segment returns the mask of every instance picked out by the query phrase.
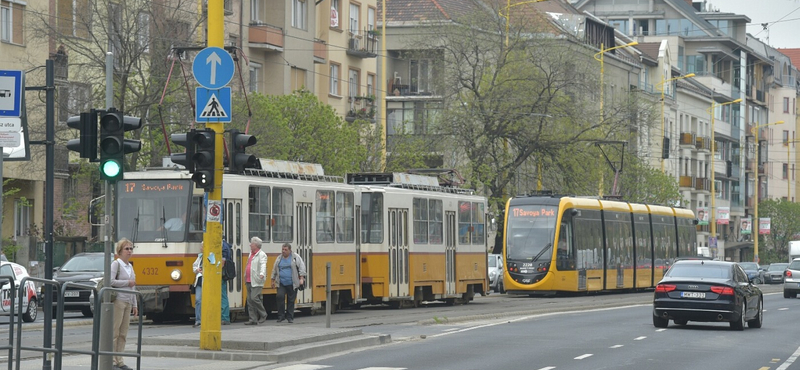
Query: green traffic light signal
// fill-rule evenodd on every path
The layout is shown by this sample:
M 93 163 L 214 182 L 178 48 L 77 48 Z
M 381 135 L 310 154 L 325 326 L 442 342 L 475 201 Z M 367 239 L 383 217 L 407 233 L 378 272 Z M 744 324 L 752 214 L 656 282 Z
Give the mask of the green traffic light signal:
M 123 148 L 124 139 L 123 120 L 122 112 L 118 111 L 114 108 L 110 108 L 100 116 L 100 164 L 101 178 L 107 181 L 115 182 L 121 179 L 122 175 L 122 161 L 124 157 Z
M 120 176 L 122 171 L 122 167 L 120 163 L 115 160 L 108 160 L 108 161 L 101 163 L 101 167 L 100 169 L 103 177 L 111 179 Z

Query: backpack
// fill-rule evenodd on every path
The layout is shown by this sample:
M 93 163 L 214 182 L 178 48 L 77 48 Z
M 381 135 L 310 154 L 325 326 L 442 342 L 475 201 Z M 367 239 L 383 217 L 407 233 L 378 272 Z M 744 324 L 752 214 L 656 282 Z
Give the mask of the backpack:
M 97 284 L 96 288 L 96 292 L 99 294 L 100 290 L 104 287 L 104 278 L 100 278 Z M 109 294 L 110 298 L 110 302 L 114 302 L 116 300 L 118 291 L 110 291 Z M 116 259 L 111 264 L 115 263 L 119 264 Z M 119 271 L 118 269 L 117 276 L 118 276 Z M 102 301 L 102 296 L 101 298 L 101 303 Z
M 231 259 L 226 260 L 224 265 L 223 268 L 223 280 L 233 280 L 236 276 L 236 266 L 234 261 L 231 257 Z

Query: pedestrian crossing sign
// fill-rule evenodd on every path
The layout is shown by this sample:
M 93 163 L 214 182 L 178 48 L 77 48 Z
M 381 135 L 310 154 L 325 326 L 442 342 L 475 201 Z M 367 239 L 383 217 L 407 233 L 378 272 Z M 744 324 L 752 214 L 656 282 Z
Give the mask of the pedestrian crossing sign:
M 227 87 L 216 89 L 209 89 L 198 87 L 196 89 L 196 122 L 201 123 L 209 123 L 220 122 L 227 123 L 231 122 L 231 88 Z

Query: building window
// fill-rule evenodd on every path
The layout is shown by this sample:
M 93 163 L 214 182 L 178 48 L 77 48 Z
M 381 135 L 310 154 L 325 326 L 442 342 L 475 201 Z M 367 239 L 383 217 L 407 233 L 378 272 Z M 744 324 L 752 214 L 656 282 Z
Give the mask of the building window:
M 59 91 L 58 98 L 58 122 L 65 125 L 68 117 L 79 114 L 90 109 L 91 99 L 91 88 L 89 84 L 71 83 L 67 86 L 62 86 L 58 87 Z
M 249 69 L 250 73 L 249 80 L 249 92 L 259 92 L 260 81 L 261 73 L 261 65 L 251 61 Z
M 411 93 L 430 93 L 432 90 L 432 60 L 421 59 L 419 60 L 410 60 Z
M 0 1 L 0 40 L 20 45 L 24 43 L 22 31 L 24 29 L 23 16 L 26 9 L 25 6 L 18 3 L 12 3 L 5 1 Z
M 349 21 L 350 19 L 349 29 L 350 33 L 355 36 L 359 34 L 359 27 L 360 9 L 359 5 L 355 4 L 350 4 L 350 8 Z
M 291 88 L 293 92 L 299 90 L 304 89 L 305 85 L 306 74 L 306 70 L 301 69 L 292 67 L 291 72 Z
M 350 69 L 348 74 L 349 90 L 349 97 L 354 97 L 359 96 L 359 70 Z
M 292 0 L 292 27 L 304 30 L 308 27 L 306 25 L 307 13 L 307 0 Z
M 789 144 L 789 131 L 787 130 L 783 130 L 782 135 L 783 144 L 784 146 L 788 146 Z
M 150 14 L 146 13 L 140 13 L 138 17 L 138 35 L 137 39 L 139 46 L 145 53 L 149 51 L 150 33 Z
M 372 31 L 376 30 L 375 29 L 376 8 L 370 7 L 368 9 L 367 30 Z M 372 34 L 369 35 L 372 36 Z
M 330 27 L 338 29 L 340 28 L 340 17 L 341 11 L 340 0 L 331 0 L 331 18 Z
M 376 74 L 368 73 L 367 78 L 367 95 L 370 96 L 376 97 L 377 96 L 375 88 L 375 84 L 374 82 L 376 78 Z
M 783 163 L 782 166 L 782 175 L 783 175 L 782 179 L 788 179 L 789 176 L 788 173 L 789 166 L 788 163 Z
M 789 113 L 789 99 L 788 97 L 784 97 L 783 100 L 783 113 Z
M 25 199 L 16 199 L 14 203 L 14 237 L 15 241 L 18 237 L 27 235 L 27 233 L 31 223 L 30 219 L 30 215 L 32 207 L 31 200 Z
M 256 24 L 260 24 L 261 22 L 260 18 L 261 6 L 261 1 L 263 0 L 250 0 L 250 19 L 251 23 Z
M 331 63 L 329 73 L 330 83 L 329 94 L 337 96 L 340 96 L 339 83 L 340 78 L 339 74 L 340 66 L 334 63 Z

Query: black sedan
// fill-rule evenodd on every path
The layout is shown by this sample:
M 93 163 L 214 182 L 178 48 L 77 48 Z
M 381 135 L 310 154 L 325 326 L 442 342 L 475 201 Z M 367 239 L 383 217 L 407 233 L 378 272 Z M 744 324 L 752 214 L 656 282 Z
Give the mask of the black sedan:
M 666 328 L 672 319 L 676 325 L 685 325 L 689 321 L 712 322 L 729 322 L 732 329 L 743 330 L 745 323 L 751 328 L 761 328 L 763 321 L 763 295 L 760 289 L 752 283 L 741 266 L 737 263 L 721 261 L 686 260 L 675 262 L 655 288 L 653 310 L 653 323 L 655 327 Z

